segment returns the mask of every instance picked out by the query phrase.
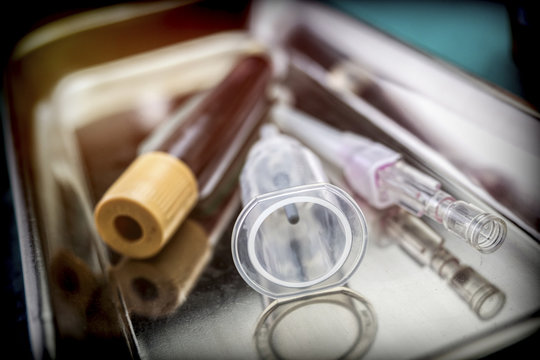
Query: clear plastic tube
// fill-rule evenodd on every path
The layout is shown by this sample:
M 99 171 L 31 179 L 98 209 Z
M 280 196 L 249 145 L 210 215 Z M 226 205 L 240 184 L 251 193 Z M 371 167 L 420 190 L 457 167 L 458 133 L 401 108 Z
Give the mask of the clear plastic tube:
M 325 124 L 310 116 L 284 104 L 277 104 L 272 111 L 273 119 L 284 132 L 291 134 L 316 151 L 329 162 L 339 167 L 351 188 L 376 208 L 381 209 L 393 205 L 398 205 L 418 217 L 426 216 L 444 225 L 446 229 L 465 240 L 473 247 L 483 253 L 491 253 L 501 246 L 506 236 L 506 223 L 500 218 L 482 210 L 471 204 L 455 199 L 449 194 L 440 189 L 441 185 L 437 180 L 411 166 L 402 159 L 400 154 L 384 145 L 350 132 L 342 132 Z
M 392 201 L 416 216 L 420 217 L 424 215 L 444 225 L 447 230 L 464 239 L 473 247 L 482 253 L 491 253 L 501 246 L 506 234 L 506 225 L 502 219 L 492 214 L 485 212 L 471 204 L 463 201 L 454 199 L 451 195 L 441 190 L 439 182 L 415 169 L 401 159 L 392 165 L 381 169 L 377 173 L 380 192 L 386 192 Z
M 367 239 L 367 228 L 363 214 L 356 203 L 345 191 L 329 183 L 318 158 L 308 149 L 292 138 L 279 133 L 274 125 L 264 125 L 261 132 L 261 138 L 252 148 L 242 171 L 240 182 L 244 207 L 234 226 L 231 245 L 234 262 L 240 274 L 248 284 L 263 295 L 274 298 L 310 293 L 344 284 L 356 270 L 365 252 Z
M 411 122 L 407 115 L 387 94 L 380 78 L 365 64 L 360 63 L 357 59 L 353 59 L 325 40 L 315 31 L 306 26 L 299 25 L 292 30 L 285 40 L 285 47 L 293 58 L 306 58 L 316 63 L 326 72 L 325 79 L 331 85 L 347 89 L 365 100 L 392 119 L 401 124 L 407 124 Z

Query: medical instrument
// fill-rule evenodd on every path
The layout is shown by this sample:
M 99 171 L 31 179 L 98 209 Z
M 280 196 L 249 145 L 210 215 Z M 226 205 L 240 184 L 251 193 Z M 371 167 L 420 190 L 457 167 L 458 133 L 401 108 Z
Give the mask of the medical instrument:
M 456 199 L 441 189 L 441 183 L 437 180 L 408 164 L 399 153 L 382 144 L 351 132 L 343 132 L 322 123 L 311 116 L 299 111 L 284 103 L 273 106 L 272 112 L 273 119 L 284 132 L 293 135 L 328 161 L 340 168 L 352 190 L 376 208 L 381 209 L 394 205 L 398 205 L 418 217 L 426 216 L 444 225 L 445 228 L 466 241 L 474 248 L 483 253 L 490 253 L 496 250 L 502 245 L 507 231 L 505 222 L 498 216 L 484 211 L 469 203 Z
M 261 138 L 251 149 L 240 177 L 243 209 L 236 221 L 232 236 L 232 253 L 235 265 L 243 279 L 254 289 L 264 295 L 273 298 L 305 294 L 342 285 L 353 275 L 365 253 L 367 238 L 366 222 L 362 212 L 354 200 L 342 189 L 329 183 L 317 156 L 293 138 L 280 133 L 274 124 L 265 124 L 261 129 Z

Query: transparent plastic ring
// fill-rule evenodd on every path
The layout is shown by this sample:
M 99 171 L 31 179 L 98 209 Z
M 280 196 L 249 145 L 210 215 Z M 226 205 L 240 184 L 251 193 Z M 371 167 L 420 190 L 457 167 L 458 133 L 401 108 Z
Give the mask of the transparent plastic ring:
M 296 296 L 341 286 L 355 273 L 365 253 L 367 242 L 367 226 L 365 218 L 357 203 L 343 190 L 327 182 L 293 187 L 268 193 L 254 197 L 244 208 L 237 219 L 233 229 L 231 246 L 234 263 L 239 273 L 248 285 L 263 295 L 273 298 Z M 294 213 L 295 221 L 288 221 L 288 216 Z
M 249 257 L 254 267 L 262 276 L 276 284 L 288 287 L 308 287 L 321 282 L 327 279 L 337 272 L 344 264 L 350 252 L 352 240 L 352 233 L 347 220 L 342 211 L 328 201 L 318 198 L 310 196 L 293 196 L 280 201 L 265 209 L 262 214 L 258 217 L 249 234 L 248 243 L 248 251 Z M 298 204 L 305 203 L 319 204 L 332 212 L 338 220 L 344 231 L 344 239 L 345 243 L 344 248 L 339 257 L 331 269 L 321 276 L 309 281 L 296 282 L 288 281 L 284 281 L 272 275 L 264 269 L 260 262 L 256 252 L 256 237 L 261 225 L 266 219 L 271 214 L 277 210 L 291 204 Z
M 338 287 L 333 289 L 296 297 L 278 299 L 271 303 L 261 315 L 257 323 L 254 335 L 254 340 L 258 353 L 262 359 L 272 359 L 293 358 L 299 355 L 303 358 L 319 358 L 324 357 L 346 359 L 357 359 L 366 354 L 375 339 L 377 331 L 377 322 L 374 310 L 369 302 L 358 293 L 346 287 Z M 320 317 L 321 312 L 314 309 L 324 323 L 319 326 L 313 326 L 313 316 L 308 316 L 309 323 L 303 323 L 292 319 L 299 312 L 313 306 L 330 306 L 332 310 L 327 309 L 328 317 Z M 332 333 L 333 339 L 325 337 L 324 341 L 318 341 L 316 332 L 322 329 Z M 296 337 L 284 336 L 279 336 L 279 332 L 287 334 L 292 333 Z M 293 329 L 285 329 L 292 321 L 294 325 Z M 283 339 L 290 340 L 283 344 Z M 347 321 L 342 321 L 344 315 Z M 328 322 L 334 322 L 334 327 Z M 307 338 L 307 343 L 301 340 Z M 287 318 L 291 318 L 288 324 Z M 301 332 L 304 328 L 307 332 Z

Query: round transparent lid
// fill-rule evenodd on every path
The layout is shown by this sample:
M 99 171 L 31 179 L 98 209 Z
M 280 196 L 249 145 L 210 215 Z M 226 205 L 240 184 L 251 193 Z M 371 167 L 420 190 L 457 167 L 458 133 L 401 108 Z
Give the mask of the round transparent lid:
M 232 253 L 235 264 L 240 274 L 248 284 L 261 294 L 274 298 L 310 293 L 344 284 L 356 270 L 365 253 L 367 238 L 367 226 L 362 212 L 356 203 L 345 191 L 331 184 L 320 183 L 294 187 L 257 196 L 244 207 L 234 226 L 232 238 Z

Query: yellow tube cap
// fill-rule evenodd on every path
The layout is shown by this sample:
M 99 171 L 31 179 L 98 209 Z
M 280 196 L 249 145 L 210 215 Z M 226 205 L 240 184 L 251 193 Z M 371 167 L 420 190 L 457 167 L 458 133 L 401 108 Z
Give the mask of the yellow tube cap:
M 178 159 L 164 152 L 151 152 L 140 156 L 133 162 L 107 191 L 95 208 L 94 219 L 99 233 L 104 241 L 114 250 L 130 258 L 145 258 L 153 256 L 161 250 L 181 223 L 196 204 L 198 193 L 196 178 L 188 166 Z

